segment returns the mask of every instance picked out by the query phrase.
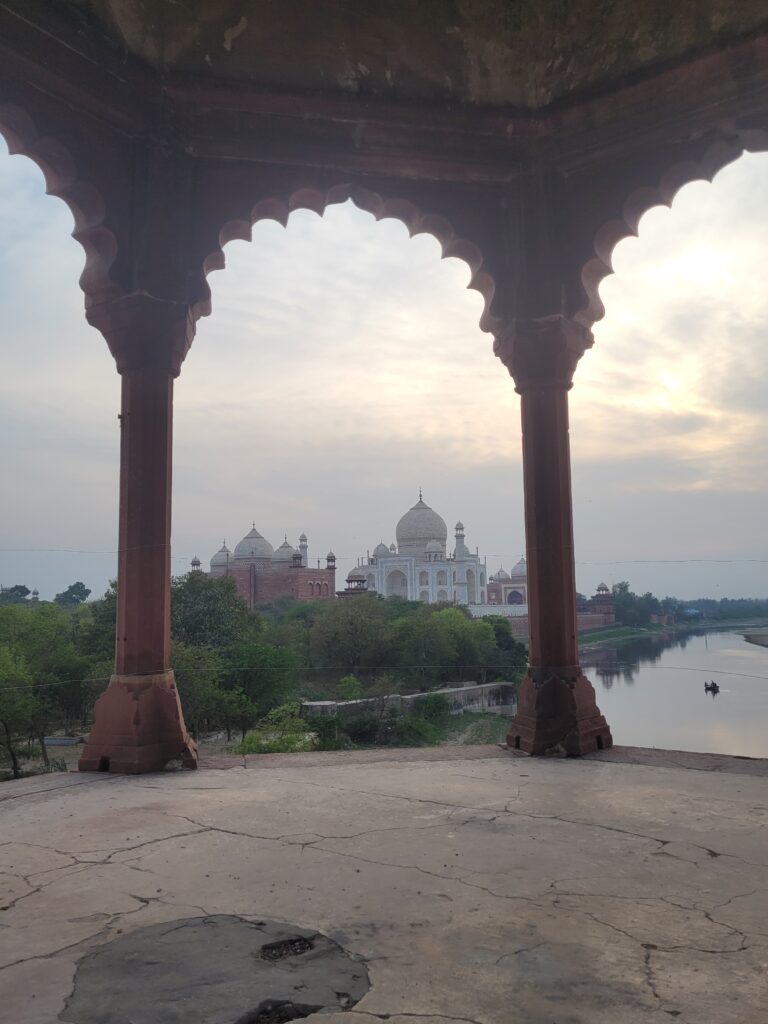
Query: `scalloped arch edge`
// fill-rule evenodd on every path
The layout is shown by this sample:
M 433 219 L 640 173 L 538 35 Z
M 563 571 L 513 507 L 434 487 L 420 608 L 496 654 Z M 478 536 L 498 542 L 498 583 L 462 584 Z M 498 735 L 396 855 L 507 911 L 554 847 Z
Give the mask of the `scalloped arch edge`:
M 640 220 L 647 211 L 658 206 L 671 206 L 675 197 L 684 186 L 695 181 L 712 181 L 718 172 L 742 156 L 747 146 L 718 135 L 706 148 L 698 160 L 689 159 L 673 162 L 655 184 L 640 186 L 631 191 L 625 200 L 619 215 L 604 222 L 595 234 L 593 241 L 594 255 L 582 266 L 581 281 L 586 303 L 573 317 L 576 321 L 589 328 L 605 316 L 605 308 L 598 292 L 602 281 L 613 273 L 612 256 L 616 245 L 626 237 L 637 237 Z
M 285 200 L 275 196 L 266 197 L 256 202 L 246 216 L 229 220 L 220 228 L 217 247 L 205 257 L 202 268 L 204 277 L 225 267 L 224 247 L 232 240 L 252 241 L 252 228 L 258 221 L 272 219 L 286 228 L 291 214 L 296 210 L 307 209 L 322 217 L 328 207 L 351 200 L 358 208 L 370 214 L 377 220 L 396 219 L 403 223 L 411 237 L 421 234 L 428 234 L 435 238 L 441 247 L 441 258 L 458 258 L 467 264 L 471 274 L 468 288 L 479 292 L 485 303 L 479 322 L 481 330 L 494 335 L 501 327 L 500 321 L 490 312 L 497 284 L 493 276 L 485 267 L 482 251 L 476 243 L 457 236 L 447 218 L 440 214 L 423 212 L 411 201 L 399 197 L 385 198 L 378 193 L 357 185 L 339 184 L 324 190 L 308 187 L 297 189 Z M 206 283 L 204 294 L 193 306 L 194 318 L 210 315 L 212 307 L 210 287 Z
M 65 146 L 56 139 L 40 136 L 32 119 L 25 110 L 13 103 L 0 102 L 0 133 L 6 141 L 10 155 L 21 155 L 31 160 L 43 174 L 47 194 L 61 199 L 68 207 L 73 217 L 74 225 L 72 236 L 81 246 L 85 255 L 85 264 L 78 282 L 86 297 L 86 306 L 108 301 L 122 294 L 122 289 L 109 277 L 117 252 L 117 241 L 114 235 L 105 225 L 105 204 L 101 195 L 94 185 L 80 177 L 73 158 Z

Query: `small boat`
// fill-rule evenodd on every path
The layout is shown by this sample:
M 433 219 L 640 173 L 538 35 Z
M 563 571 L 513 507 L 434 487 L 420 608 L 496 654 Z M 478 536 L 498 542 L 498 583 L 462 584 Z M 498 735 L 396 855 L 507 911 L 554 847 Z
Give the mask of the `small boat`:
M 718 694 L 720 690 L 718 683 L 713 680 L 709 682 L 705 681 L 704 686 L 704 691 L 708 693 L 712 693 L 714 695 Z

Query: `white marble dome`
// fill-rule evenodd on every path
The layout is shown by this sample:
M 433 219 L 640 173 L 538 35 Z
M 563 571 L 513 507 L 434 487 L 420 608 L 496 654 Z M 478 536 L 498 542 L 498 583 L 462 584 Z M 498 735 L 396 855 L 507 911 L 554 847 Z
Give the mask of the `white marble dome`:
M 445 521 L 420 498 L 419 500 L 399 521 L 396 528 L 396 537 L 399 554 L 423 554 L 429 542 L 436 539 L 444 550 L 447 540 L 447 527 Z
M 494 575 L 494 580 L 499 581 L 506 581 L 510 580 L 510 574 L 501 566 L 498 571 Z
M 390 553 L 390 549 L 382 542 L 378 543 L 372 552 L 375 557 L 387 557 Z
M 271 559 L 274 553 L 273 547 L 256 529 L 254 524 L 253 528 L 236 546 L 234 552 L 234 559 L 238 561 L 248 561 L 254 559 Z

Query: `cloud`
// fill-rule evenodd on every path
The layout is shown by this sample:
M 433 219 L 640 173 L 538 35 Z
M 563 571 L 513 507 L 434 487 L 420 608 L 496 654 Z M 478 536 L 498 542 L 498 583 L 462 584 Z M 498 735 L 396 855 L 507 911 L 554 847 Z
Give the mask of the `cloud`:
M 227 270 L 212 275 L 213 315 L 202 323 L 176 386 L 173 565 L 180 572 L 195 552 L 206 561 L 225 537 L 232 547 L 253 521 L 274 544 L 306 530 L 314 558 L 334 547 L 343 572 L 380 539 L 393 540 L 396 521 L 415 499 L 419 488 L 450 525 L 460 517 L 491 567 L 514 564 L 524 547 L 519 401 L 506 370 L 493 356 L 491 338 L 478 329 L 483 300 L 467 288 L 470 272 L 461 260 L 441 260 L 439 245 L 430 235 L 410 238 L 400 221 L 382 222 L 348 204 L 330 208 L 322 219 L 305 210 L 292 214 L 287 229 L 270 221 L 256 225 L 252 242 L 227 245 Z M 640 559 L 760 557 L 768 549 L 765 523 L 768 362 L 765 355 L 768 300 L 763 280 L 768 254 L 765 157 L 752 157 L 723 170 L 714 183 L 683 188 L 671 210 L 652 210 L 641 221 L 639 238 L 623 241 L 614 254 L 616 274 L 601 286 L 608 316 L 596 329 L 596 346 L 582 360 L 571 395 L 574 496 L 579 589 L 590 590 L 602 579 L 629 578 L 637 588 L 683 595 L 766 592 L 764 567 L 636 563 Z M 44 196 L 41 175 L 28 160 L 0 157 L 0 214 L 5 232 L 0 258 L 3 327 L 0 429 L 13 441 L 0 452 L 0 469 L 6 482 L 0 548 L 56 548 L 110 552 L 116 547 L 119 380 L 103 339 L 85 323 L 77 281 L 84 262 L 64 203 Z M 114 555 L 0 551 L 0 582 L 26 582 L 50 596 L 78 577 L 99 592 L 114 572 Z

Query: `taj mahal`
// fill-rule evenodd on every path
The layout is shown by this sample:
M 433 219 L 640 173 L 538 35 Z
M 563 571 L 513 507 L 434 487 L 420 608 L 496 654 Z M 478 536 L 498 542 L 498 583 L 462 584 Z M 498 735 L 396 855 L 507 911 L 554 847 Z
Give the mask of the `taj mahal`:
M 418 502 L 402 516 L 396 526 L 396 542 L 388 546 L 381 540 L 366 557 L 358 559 L 358 566 L 350 574 L 350 580 L 365 581 L 365 590 L 388 597 L 395 596 L 431 603 L 445 602 L 468 606 L 485 604 L 487 599 L 487 567 L 484 559 L 467 549 L 463 523 L 455 524 L 453 553 L 447 552 L 448 530 L 445 520 L 424 502 L 420 490 Z
M 509 574 L 501 566 L 494 576 L 488 574 L 486 560 L 467 548 L 463 522 L 455 523 L 453 551 L 448 551 L 448 528 L 444 519 L 425 503 L 420 489 L 418 501 L 399 519 L 395 529 L 396 541 L 387 546 L 382 540 L 358 562 L 348 575 L 346 591 L 335 591 L 336 556 L 329 550 L 323 566 L 311 567 L 306 533 L 300 535 L 298 548 L 293 548 L 286 539 L 276 551 L 254 525 L 231 552 L 224 543 L 210 560 L 210 575 L 231 576 L 238 592 L 251 609 L 262 602 L 289 595 L 303 601 L 325 600 L 367 593 L 433 604 L 445 603 L 464 606 L 474 618 L 493 614 L 518 619 L 522 628 L 527 620 L 527 565 L 522 557 Z M 201 571 L 201 562 L 196 556 L 191 563 L 193 571 Z

